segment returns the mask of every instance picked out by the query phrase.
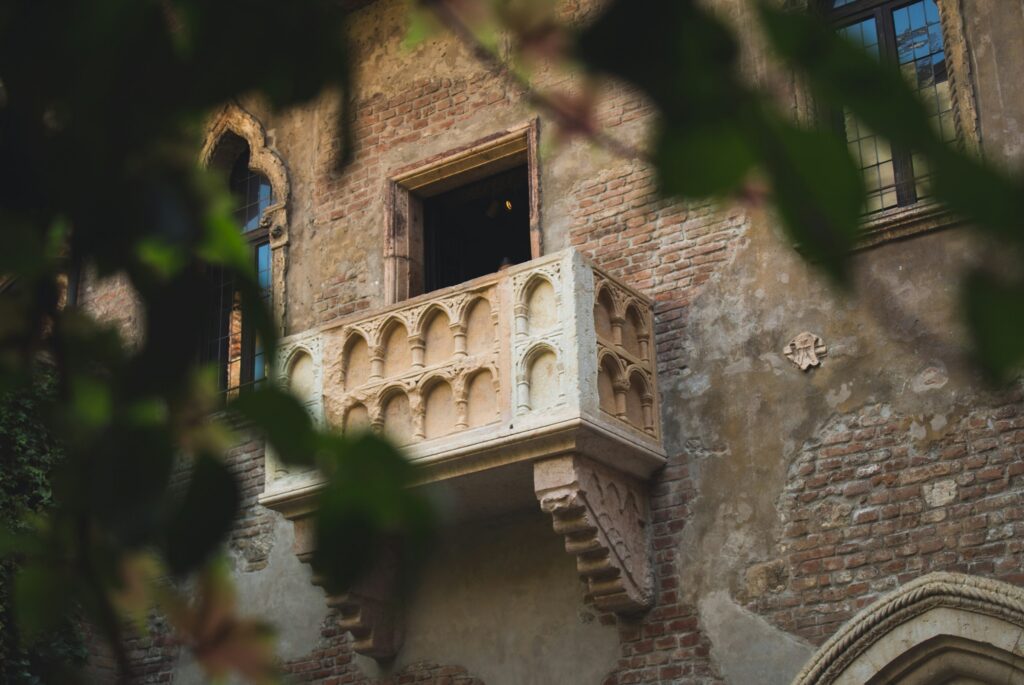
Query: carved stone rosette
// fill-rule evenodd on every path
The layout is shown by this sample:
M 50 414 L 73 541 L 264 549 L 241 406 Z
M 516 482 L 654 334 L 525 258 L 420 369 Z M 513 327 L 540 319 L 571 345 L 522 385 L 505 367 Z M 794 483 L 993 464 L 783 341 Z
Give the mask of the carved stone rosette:
M 535 492 L 542 510 L 551 515 L 555 532 L 565 537 L 565 550 L 577 557 L 577 571 L 588 586 L 588 596 L 598 608 L 624 614 L 640 613 L 651 606 L 653 599 L 653 579 L 649 553 L 647 525 L 647 501 L 638 484 L 628 477 L 577 456 L 565 456 L 536 462 L 534 466 Z

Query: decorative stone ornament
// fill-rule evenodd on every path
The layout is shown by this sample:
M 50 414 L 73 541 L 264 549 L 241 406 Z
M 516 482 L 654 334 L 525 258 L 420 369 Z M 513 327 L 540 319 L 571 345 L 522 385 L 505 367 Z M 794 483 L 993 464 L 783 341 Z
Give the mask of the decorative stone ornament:
M 827 349 L 821 337 L 806 331 L 796 336 L 785 346 L 783 351 L 786 357 L 803 371 L 807 371 L 810 367 L 818 367 L 821 363 L 821 358 L 827 355 Z
M 647 499 L 633 479 L 577 456 L 565 456 L 536 462 L 534 466 L 534 487 L 542 510 L 552 516 L 554 531 L 565 537 L 565 550 L 576 556 L 578 573 L 588 588 L 588 595 L 599 609 L 625 614 L 640 613 L 651 606 L 653 597 L 653 578 L 648 547 L 647 520 Z

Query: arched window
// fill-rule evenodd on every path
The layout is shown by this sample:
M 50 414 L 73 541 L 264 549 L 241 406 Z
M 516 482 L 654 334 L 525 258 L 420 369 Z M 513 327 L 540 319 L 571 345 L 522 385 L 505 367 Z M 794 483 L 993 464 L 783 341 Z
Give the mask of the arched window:
M 207 273 L 209 292 L 207 313 L 203 335 L 202 362 L 214 365 L 217 371 L 219 389 L 230 396 L 260 383 L 266 376 L 266 357 L 260 340 L 242 316 L 239 294 L 229 274 L 223 269 L 214 268 Z M 210 158 L 210 167 L 227 175 L 230 190 L 235 199 L 235 217 L 249 246 L 263 297 L 268 308 L 271 304 L 271 251 L 267 226 L 261 220 L 265 211 L 274 201 L 271 185 L 267 178 L 250 168 L 250 149 L 245 140 L 229 131 L 220 138 Z

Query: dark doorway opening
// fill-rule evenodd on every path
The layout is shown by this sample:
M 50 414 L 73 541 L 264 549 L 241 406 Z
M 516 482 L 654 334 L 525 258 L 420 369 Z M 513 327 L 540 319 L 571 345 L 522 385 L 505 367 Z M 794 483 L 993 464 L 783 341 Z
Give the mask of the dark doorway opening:
M 527 165 L 522 165 L 434 196 L 423 199 L 424 283 L 427 292 L 457 284 L 498 271 L 502 266 L 525 262 L 531 259 L 529 184 Z

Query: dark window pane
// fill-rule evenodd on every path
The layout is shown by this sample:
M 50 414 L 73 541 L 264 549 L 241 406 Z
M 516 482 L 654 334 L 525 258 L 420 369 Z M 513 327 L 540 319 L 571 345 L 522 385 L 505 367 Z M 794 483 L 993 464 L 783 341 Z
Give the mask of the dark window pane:
M 248 232 L 258 228 L 263 211 L 273 202 L 272 190 L 268 180 L 260 174 L 249 169 L 250 155 L 247 147 L 238 157 L 231 172 L 229 183 L 230 190 L 237 199 L 236 217 L 242 228 L 243 232 Z
M 527 167 L 519 166 L 423 200 L 424 220 L 424 240 L 425 290 L 430 291 L 464 282 L 468 280 L 498 271 L 504 265 L 518 264 L 531 259 L 529 204 L 530 200 Z

